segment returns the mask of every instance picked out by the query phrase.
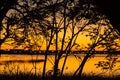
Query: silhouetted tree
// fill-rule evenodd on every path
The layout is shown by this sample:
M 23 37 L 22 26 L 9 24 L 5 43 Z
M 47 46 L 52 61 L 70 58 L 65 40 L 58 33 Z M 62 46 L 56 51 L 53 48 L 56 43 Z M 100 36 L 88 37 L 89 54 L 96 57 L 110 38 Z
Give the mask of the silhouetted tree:
M 113 28 L 116 29 L 116 33 L 117 31 L 119 35 L 120 31 L 120 26 L 119 21 L 120 15 L 118 14 L 120 14 L 118 9 L 119 7 L 119 2 L 118 1 L 110 0 L 78 0 L 78 4 L 75 8 L 74 6 L 74 9 L 70 12 L 75 15 L 71 15 L 71 18 L 78 15 L 80 10 L 84 9 L 83 8 L 83 4 L 85 8 L 85 4 L 87 4 L 86 8 L 87 6 L 88 8 L 91 4 L 92 5 L 95 7 L 91 9 L 95 12 L 96 11 L 98 11 L 99 14 L 104 15 L 109 19 L 111 24 L 112 24 Z M 89 19 L 91 15 L 87 14 L 83 14 L 83 16 Z M 70 0 L 73 1 L 75 0 Z M 87 9 L 86 10 L 87 12 Z
M 46 5 L 46 2 L 48 1 L 39 0 L 41 1 L 35 0 L 36 1 L 26 0 L 15 0 L 12 2 L 11 0 L 9 3 L 9 0 L 4 0 L 3 2 L 1 1 L 0 19 L 0 25 L 1 23 L 0 29 L 1 27 L 0 31 L 5 33 L 1 34 L 3 35 L 2 36 L 0 39 L 0 44 L 1 46 L 3 42 L 8 38 L 14 38 L 16 40 L 16 38 L 18 38 L 22 41 L 19 42 L 21 42 L 23 41 L 24 43 L 25 37 L 28 37 L 28 28 L 33 28 L 34 30 L 35 26 L 35 25 L 41 27 L 41 31 L 43 31 L 42 35 L 43 33 L 44 35 L 44 25 L 47 25 L 47 21 L 43 19 L 45 19 L 47 17 L 50 10 L 51 9 L 47 8 L 50 6 Z M 13 25 L 15 27 L 16 25 L 16 29 L 23 29 L 22 34 L 23 32 L 24 38 L 22 37 L 15 36 L 16 34 L 11 33 L 10 29 L 11 31 L 13 28 L 12 29 Z M 49 9 L 49 11 L 47 10 Z M 18 43 L 19 41 L 17 41 Z M 4 31 L 5 29 L 5 32 Z M 12 34 L 14 35 L 11 35 Z M 16 37 L 13 37 L 14 36 Z M 20 39 L 21 38 L 23 39 Z
M 0 32 L 3 28 L 4 25 L 3 25 L 3 21 L 6 16 L 7 12 L 16 4 L 17 0 L 11 1 L 10 0 L 2 0 L 0 1 Z M 6 36 L 5 38 L 2 39 L 0 38 L 0 46 L 5 41 L 6 37 L 8 37 L 9 35 L 8 33 L 5 35 Z M 7 32 L 9 32 L 7 31 Z M 8 30 L 8 29 L 7 29 Z
M 105 14 L 110 21 L 111 25 L 112 23 L 113 28 L 118 30 L 119 34 L 120 32 L 120 22 L 119 21 L 120 17 L 119 13 L 120 15 L 119 8 L 120 6 L 118 1 L 110 0 L 93 0 L 92 4 L 93 3 L 95 6 L 96 4 L 96 10 L 103 14 Z
M 13 6 L 13 4 L 9 5 L 14 7 L 8 7 L 6 14 L 2 14 L 1 9 L 2 11 L 3 7 L 0 7 L 0 27 L 5 29 L 5 33 L 7 34 L 3 34 L 4 38 L 1 38 L 0 44 L 2 44 L 7 38 L 11 38 L 16 42 L 12 44 L 18 45 L 22 45 L 24 42 L 24 48 L 29 48 L 31 50 L 32 46 L 36 46 L 41 47 L 42 44 L 38 46 L 39 42 L 38 42 L 40 38 L 45 39 L 46 48 L 45 55 L 45 59 L 43 67 L 43 74 L 42 72 L 43 79 L 45 79 L 46 69 L 46 63 L 47 61 L 50 48 L 51 47 L 55 46 L 55 50 L 56 50 L 54 62 L 53 75 L 55 79 L 59 75 L 58 72 L 59 71 L 61 77 L 63 74 L 65 65 L 67 58 L 70 53 L 70 51 L 74 49 L 74 47 L 78 47 L 80 46 L 76 41 L 80 33 L 85 32 L 87 33 L 86 36 L 89 36 L 92 43 L 88 45 L 87 49 L 88 51 L 85 55 L 80 65 L 73 75 L 75 76 L 77 75 L 81 76 L 84 66 L 88 59 L 95 54 L 91 52 L 94 51 L 99 47 L 105 48 L 105 50 L 111 50 L 111 49 L 115 50 L 119 49 L 119 45 L 114 41 L 119 38 L 115 31 L 113 29 L 111 25 L 110 27 L 110 23 L 112 24 L 114 23 L 107 21 L 110 20 L 114 20 L 106 13 L 110 13 L 105 9 L 105 11 L 103 10 L 104 14 L 100 11 L 103 11 L 95 6 L 97 6 L 101 8 L 103 8 L 96 2 L 88 0 L 33 0 L 17 0 Z M 61 71 L 59 68 L 59 63 L 64 54 L 65 54 L 64 61 Z M 7 4 L 6 1 L 3 5 L 3 0 L 1 0 L 0 6 Z M 118 31 L 119 31 L 119 27 L 115 27 Z M 101 27 L 104 26 L 108 26 L 104 28 Z M 98 26 L 96 27 L 90 27 L 92 26 Z M 118 46 L 114 48 L 113 46 Z M 109 17 L 107 19 L 106 15 L 107 16 Z M 70 33 L 69 35 L 66 33 Z M 7 1 L 9 0 L 4 0 Z M 103 15 L 105 14 L 106 16 Z M 32 41 L 29 40 L 34 40 Z M 81 49 L 76 49 L 79 50 Z
M 78 76 L 81 77 L 83 68 L 84 68 L 84 66 L 88 59 L 89 59 L 96 54 L 92 53 L 97 50 L 98 47 L 98 49 L 103 48 L 103 51 L 108 51 L 108 53 L 109 55 L 111 51 L 112 52 L 115 54 L 114 52 L 118 50 L 119 50 L 120 45 L 119 47 L 119 41 L 118 42 L 114 40 L 120 39 L 119 38 L 119 37 L 115 31 L 111 28 L 109 27 L 111 27 L 110 23 L 106 22 L 101 22 L 101 21 L 95 24 L 99 27 L 94 27 L 95 25 L 92 27 L 90 26 L 86 28 L 89 28 L 85 30 L 89 33 L 86 34 L 86 36 L 89 36 L 91 41 L 93 41 L 87 45 L 90 47 L 87 47 L 88 52 L 87 52 L 82 61 L 80 65 L 73 75 L 73 76 L 77 75 L 78 72 Z M 117 43 L 118 45 L 116 45 Z M 105 27 L 106 26 L 108 27 Z M 116 47 L 113 47 L 114 46 Z

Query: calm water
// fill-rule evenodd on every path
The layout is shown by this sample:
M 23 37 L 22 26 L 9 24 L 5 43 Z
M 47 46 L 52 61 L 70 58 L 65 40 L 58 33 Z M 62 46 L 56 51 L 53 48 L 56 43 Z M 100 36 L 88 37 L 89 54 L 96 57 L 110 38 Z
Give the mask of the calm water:
M 11 73 L 24 72 L 28 73 L 27 72 L 33 73 L 40 74 L 42 73 L 44 56 L 42 55 L 1 55 L 0 60 L 0 73 Z M 107 76 L 116 75 L 120 75 L 120 55 L 116 56 L 112 56 L 112 58 L 106 58 L 108 59 L 104 58 L 107 56 L 105 54 L 99 55 L 101 54 L 96 54 L 95 56 L 89 59 L 88 60 L 85 65 L 83 71 L 84 73 L 92 75 L 94 74 L 95 75 L 109 75 Z M 73 74 L 76 69 L 77 69 L 80 64 L 82 59 L 83 59 L 84 55 L 80 55 L 80 54 L 78 55 L 73 56 L 75 55 L 72 55 L 68 56 L 64 71 L 64 74 L 71 74 L 69 73 Z M 48 71 L 53 69 L 54 61 L 54 57 L 53 55 L 49 55 L 47 61 L 47 65 L 46 72 L 48 72 Z M 95 68 L 98 66 L 94 64 L 96 64 L 101 63 L 98 61 L 106 62 L 106 64 L 103 65 L 107 65 L 107 61 L 108 62 L 112 63 L 111 64 L 111 65 L 108 66 L 113 68 L 106 69 L 102 69 L 102 67 Z M 59 65 L 59 69 L 61 69 L 64 59 L 63 57 L 60 61 Z M 112 62 L 116 57 L 116 61 L 114 62 L 114 66 L 112 66 L 113 62 Z M 81 57 L 81 59 L 77 57 L 75 56 L 77 56 Z

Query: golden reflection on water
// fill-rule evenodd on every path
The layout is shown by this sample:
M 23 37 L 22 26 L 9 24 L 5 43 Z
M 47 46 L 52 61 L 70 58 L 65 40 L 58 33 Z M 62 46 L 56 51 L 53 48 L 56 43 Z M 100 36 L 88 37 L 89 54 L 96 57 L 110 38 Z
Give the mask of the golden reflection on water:
M 0 72 L 3 73 L 16 73 L 20 71 L 20 72 L 24 72 L 29 73 L 27 72 L 33 73 L 40 74 L 42 73 L 44 56 L 42 55 L 1 55 L 0 60 Z M 113 70 L 109 70 L 105 73 L 104 73 L 105 71 L 100 68 L 96 68 L 95 64 L 97 64 L 99 60 L 100 61 L 106 61 L 105 55 L 98 55 L 94 57 L 89 59 L 88 60 L 85 65 L 83 71 L 83 72 L 88 74 L 91 75 L 101 75 L 99 74 L 104 75 L 120 75 L 120 69 L 118 70 L 117 70 L 116 69 L 120 68 L 120 62 L 120 58 L 118 58 L 116 63 L 113 69 Z M 84 55 L 80 55 L 78 56 L 82 56 L 80 60 L 79 58 L 74 57 L 76 56 L 71 55 L 69 56 L 68 56 L 65 67 L 64 72 L 64 74 L 73 74 L 78 67 L 81 63 L 81 59 L 84 59 L 83 58 Z M 48 56 L 48 57 L 46 69 L 46 72 L 53 69 L 54 61 L 54 57 L 55 56 L 52 55 Z M 63 61 L 64 63 L 64 59 L 63 57 L 60 61 L 59 65 L 59 69 L 63 68 L 62 67 Z M 115 72 L 111 72 L 114 71 L 115 69 L 116 71 Z

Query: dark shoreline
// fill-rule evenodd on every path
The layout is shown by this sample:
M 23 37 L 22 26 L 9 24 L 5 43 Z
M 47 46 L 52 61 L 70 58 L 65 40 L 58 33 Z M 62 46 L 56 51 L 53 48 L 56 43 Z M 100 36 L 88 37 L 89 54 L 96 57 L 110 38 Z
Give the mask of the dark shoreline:
M 17 50 L 11 49 L 13 50 L 0 50 L 0 54 L 4 54 L 17 55 L 45 55 L 45 50 L 39 50 L 41 51 L 35 50 L 37 51 L 33 50 Z M 108 51 L 92 51 L 91 54 L 109 54 L 107 53 L 114 54 L 120 54 L 120 51 L 116 51 L 112 52 Z M 84 54 L 88 52 L 89 51 L 83 51 L 85 50 L 81 51 L 72 51 L 68 53 L 71 53 L 74 54 L 72 53 L 77 54 Z M 57 52 L 54 50 L 47 51 L 48 53 L 48 55 L 53 55 Z M 64 53 L 66 52 L 64 51 L 63 51 Z M 58 52 L 60 51 L 56 51 Z
M 0 74 L 0 80 L 43 80 L 41 76 L 40 75 L 36 75 L 29 73 L 21 73 L 19 74 L 11 74 L 13 75 L 5 74 Z M 61 77 L 59 77 L 58 75 L 57 80 L 120 80 L 120 74 L 119 76 L 109 77 L 102 76 L 101 78 L 101 76 L 89 75 L 82 75 L 81 78 L 77 77 L 78 76 L 73 77 L 69 75 L 65 75 Z M 45 76 L 45 80 L 55 80 L 53 76 L 49 77 L 51 76 L 47 76 L 46 78 Z

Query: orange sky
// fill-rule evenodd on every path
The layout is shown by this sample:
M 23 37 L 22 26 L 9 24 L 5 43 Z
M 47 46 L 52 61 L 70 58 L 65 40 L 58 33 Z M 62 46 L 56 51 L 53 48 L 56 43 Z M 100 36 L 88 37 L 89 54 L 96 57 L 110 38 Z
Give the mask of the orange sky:
M 92 41 L 91 41 L 89 36 L 85 36 L 85 32 L 83 35 L 81 32 L 77 38 L 76 43 L 80 44 L 80 48 L 83 48 L 88 47 L 88 44 L 92 44 Z M 42 45 L 41 48 L 39 49 L 44 50 L 46 49 L 46 44 L 44 39 L 43 38 L 39 38 L 37 35 L 35 40 L 39 40 L 35 42 L 37 43 L 35 44 Z M 6 43 L 3 43 L 3 45 L 1 45 L 1 49 L 13 49 L 14 46 L 6 44 Z M 71 36 L 71 32 L 72 31 L 68 30 L 66 36 L 68 36 L 66 37 Z M 63 32 L 61 32 L 57 35 L 61 38 L 62 38 L 63 34 Z M 51 46 L 50 49 L 51 50 L 55 49 L 55 46 Z M 19 46 L 18 49 L 21 49 L 23 47 Z M 41 41 L 44 40 L 44 43 L 42 44 Z M 7 43 L 12 43 L 9 41 L 8 41 Z M 59 44 L 60 47 L 61 43 L 61 41 Z M 103 34 L 103 31 L 100 32 Z M 118 42 L 120 42 L 119 39 Z M 101 30 L 103 30 L 102 28 Z M 32 42 L 32 44 L 33 44 L 33 43 Z M 35 48 L 35 47 L 34 46 L 34 48 Z
M 76 42 L 83 46 L 87 45 L 89 42 L 89 38 L 86 37 L 82 35 L 80 35 L 77 40 Z M 4 42 L 2 46 L 1 44 L 1 49 L 12 49 L 14 47 L 12 45 L 8 45 L 5 43 Z M 46 44 L 45 43 L 43 44 L 41 49 L 45 49 L 46 48 Z M 51 45 L 51 49 L 54 49 L 56 47 L 52 46 Z M 8 43 L 9 43 L 9 42 L 8 41 Z M 20 47 L 19 46 L 19 48 L 20 48 Z

